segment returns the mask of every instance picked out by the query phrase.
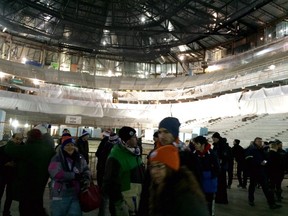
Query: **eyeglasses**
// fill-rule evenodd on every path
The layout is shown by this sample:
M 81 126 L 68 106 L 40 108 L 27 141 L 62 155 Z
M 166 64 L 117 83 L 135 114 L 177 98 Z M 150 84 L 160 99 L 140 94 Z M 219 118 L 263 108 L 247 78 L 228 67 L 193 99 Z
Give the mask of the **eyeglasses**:
M 149 169 L 150 169 L 153 170 L 151 169 L 161 170 L 167 167 L 166 166 L 165 164 L 155 164 L 153 165 L 149 165 Z

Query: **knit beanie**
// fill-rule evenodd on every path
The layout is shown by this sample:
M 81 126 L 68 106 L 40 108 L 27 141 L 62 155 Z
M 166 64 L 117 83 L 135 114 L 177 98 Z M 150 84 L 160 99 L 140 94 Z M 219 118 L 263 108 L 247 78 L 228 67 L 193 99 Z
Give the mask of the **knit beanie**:
M 180 166 L 180 161 L 178 149 L 175 146 L 171 145 L 164 145 L 166 146 L 162 146 L 154 150 L 150 155 L 149 160 L 150 162 L 155 161 L 163 163 L 167 166 L 176 171 L 179 170 Z
M 83 136 L 89 135 L 89 132 L 84 129 L 83 129 L 82 133 L 80 137 L 85 137 Z
M 65 146 L 70 143 L 75 144 L 74 142 L 74 138 L 73 140 L 71 137 L 66 139 L 62 142 L 61 147 L 63 150 Z
M 164 118 L 159 124 L 159 128 L 158 126 L 159 130 L 160 128 L 164 128 L 170 132 L 168 133 L 171 133 L 176 139 L 179 135 L 179 131 L 180 123 L 178 119 L 174 117 L 168 117 Z
M 109 137 L 109 142 L 113 144 L 117 144 L 119 141 L 119 137 L 116 133 L 112 132 Z
M 48 132 L 47 128 L 45 124 L 39 124 L 35 126 L 34 129 L 38 129 L 41 133 L 42 135 L 47 133 Z
M 122 141 L 123 140 L 125 142 L 126 142 L 130 139 L 136 134 L 136 130 L 132 128 L 127 126 L 123 126 L 119 131 L 118 134 Z
M 62 132 L 62 135 L 66 133 L 70 133 L 69 129 L 65 128 L 64 128 Z
M 70 133 L 63 133 L 61 137 L 61 144 L 67 139 L 71 138 L 72 137 Z

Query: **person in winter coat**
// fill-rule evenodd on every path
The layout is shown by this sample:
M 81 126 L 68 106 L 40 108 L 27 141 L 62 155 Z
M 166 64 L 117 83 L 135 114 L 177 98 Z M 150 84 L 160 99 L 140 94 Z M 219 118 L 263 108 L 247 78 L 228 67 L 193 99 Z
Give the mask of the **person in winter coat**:
M 76 140 L 76 144 L 75 145 L 77 146 L 78 150 L 79 153 L 84 156 L 84 157 L 86 161 L 88 165 L 89 163 L 89 144 L 88 140 L 89 136 L 89 132 L 84 129 L 83 128 L 82 135 Z
M 249 168 L 249 172 L 250 180 L 249 184 L 248 193 L 249 205 L 251 206 L 255 206 L 254 199 L 254 194 L 257 183 L 261 185 L 262 190 L 267 200 L 268 204 L 271 209 L 276 209 L 281 207 L 281 205 L 276 204 L 275 201 L 272 191 L 269 188 L 267 172 L 267 158 L 264 151 L 263 150 L 263 143 L 262 138 L 258 137 L 256 137 L 253 142 L 252 145 L 249 146 L 246 151 L 245 160 L 247 160 L 247 165 Z
M 226 174 L 228 170 L 229 166 L 229 160 L 230 162 L 232 156 L 231 151 L 227 142 L 227 139 L 220 136 L 219 132 L 215 132 L 212 136 L 213 142 L 213 151 L 216 153 L 219 160 L 220 166 L 220 172 L 218 176 L 218 186 L 215 199 L 215 202 L 221 204 L 228 204 L 227 183 L 227 176 Z
M 200 162 L 200 166 L 202 174 L 201 183 L 202 189 L 205 195 L 206 200 L 208 204 L 208 208 L 209 210 L 210 216 L 213 216 L 215 211 L 215 194 L 217 191 L 217 183 L 218 179 L 217 177 L 220 171 L 220 167 L 219 162 L 217 156 L 213 150 L 211 149 L 211 145 L 210 145 L 205 137 L 201 136 L 196 136 L 198 137 L 193 138 L 193 142 L 195 150 L 193 152 L 198 158 Z
M 51 202 L 50 204 L 51 216 L 81 216 L 82 213 L 78 197 L 80 191 L 85 190 L 88 186 L 90 182 L 90 172 L 88 167 L 86 161 L 83 156 L 76 151 L 74 140 L 71 137 L 61 143 L 61 148 L 53 158 L 52 158 L 48 168 L 49 173 L 52 180 L 50 183 L 50 192 Z
M 244 148 L 240 145 L 240 140 L 238 139 L 234 139 L 233 144 L 232 151 L 233 159 L 234 157 L 237 163 L 237 175 L 238 183 L 239 181 L 238 187 L 243 187 L 241 188 L 245 189 L 247 185 L 247 176 L 245 158 L 245 152 Z
M 158 128 L 158 140 L 156 144 L 156 149 L 162 146 L 170 145 L 175 146 L 178 150 L 179 155 L 180 159 L 180 164 L 181 166 L 185 165 L 193 174 L 196 178 L 199 184 L 201 177 L 201 173 L 199 169 L 199 164 L 198 160 L 185 145 L 184 143 L 179 140 L 179 133 L 180 123 L 178 119 L 174 117 L 166 117 L 160 121 Z M 149 160 L 148 162 L 148 168 L 145 173 L 145 175 L 142 192 L 141 193 L 141 197 L 139 207 L 138 216 L 147 216 L 149 203 L 148 201 L 149 197 L 149 189 L 151 182 L 150 174 L 149 169 Z
M 51 125 L 50 124 L 42 123 L 43 124 L 39 124 L 34 127 L 34 129 L 39 129 L 42 134 L 42 138 L 43 142 L 44 142 L 49 145 L 53 148 L 55 148 L 55 143 L 53 138 L 50 134 Z
M 6 197 L 4 205 L 3 214 L 3 216 L 10 216 L 10 208 L 12 203 L 13 197 L 12 188 L 13 182 L 15 179 L 16 169 L 16 165 L 17 165 L 16 161 L 5 153 L 5 145 L 4 145 L 0 147 L 0 202 L 3 196 L 5 190 L 6 194 Z M 22 144 L 23 136 L 21 133 L 14 133 L 12 137 L 8 142 L 8 144 L 20 145 Z M 1 206 L 1 201 L 0 204 Z
M 52 157 L 55 153 L 54 148 L 43 140 L 41 132 L 37 129 L 33 129 L 27 132 L 27 140 L 24 145 L 16 145 L 12 143 L 7 144 L 5 148 L 5 152 L 10 156 L 17 161 L 17 166 L 16 177 L 13 185 L 13 189 L 16 193 L 14 198 L 19 200 L 19 208 L 20 216 L 29 216 L 33 215 L 42 216 L 46 216 L 47 214 L 43 206 L 43 197 L 46 185 L 49 177 L 48 168 L 49 163 Z
M 138 209 L 139 198 L 142 187 L 143 178 L 144 174 L 144 167 L 141 159 L 139 146 L 138 148 L 137 144 L 137 140 L 136 133 L 135 129 L 125 126 L 120 129 L 118 134 L 121 140 L 120 144 L 114 145 L 108 157 L 106 164 L 104 177 L 103 182 L 102 190 L 105 198 L 108 198 L 110 202 L 110 211 L 112 216 L 124 216 L 135 215 Z
M 148 216 L 209 216 L 208 210 L 202 190 L 197 181 L 190 171 L 184 166 L 180 167 L 180 159 L 178 149 L 172 145 L 166 145 L 156 149 L 150 154 L 149 161 L 150 162 L 149 169 L 152 181 L 150 188 L 149 205 Z
M 96 168 L 97 172 L 97 184 L 101 187 L 102 187 L 103 179 L 105 171 L 105 167 L 107 159 L 114 145 L 116 145 L 120 143 L 120 141 L 119 137 L 116 133 L 112 132 L 111 133 L 109 136 L 107 141 L 101 147 L 99 144 L 99 147 L 96 152 L 97 162 Z
M 102 135 L 102 138 L 99 144 L 95 153 L 95 157 L 99 158 L 100 156 L 101 158 L 101 153 L 105 145 L 108 141 L 110 136 L 110 133 L 113 133 L 109 131 L 104 131 Z M 96 168 L 97 170 L 97 167 Z
M 267 163 L 267 167 L 269 183 L 269 187 L 273 194 L 274 195 L 275 192 L 276 197 L 278 202 L 281 202 L 281 191 L 282 193 L 281 187 L 281 183 L 283 179 L 284 175 L 283 161 L 278 151 L 279 145 L 277 141 L 269 141 L 270 149 L 268 153 L 268 159 L 267 157 L 268 162 Z
M 283 142 L 277 139 L 274 141 L 277 143 L 278 147 L 277 153 L 279 154 L 281 162 L 281 169 L 282 174 L 279 181 L 276 184 L 276 195 L 277 201 L 281 202 L 283 198 L 282 195 L 283 190 L 282 189 L 282 180 L 283 182 L 285 175 L 286 170 L 287 172 L 288 162 L 288 154 L 283 148 Z

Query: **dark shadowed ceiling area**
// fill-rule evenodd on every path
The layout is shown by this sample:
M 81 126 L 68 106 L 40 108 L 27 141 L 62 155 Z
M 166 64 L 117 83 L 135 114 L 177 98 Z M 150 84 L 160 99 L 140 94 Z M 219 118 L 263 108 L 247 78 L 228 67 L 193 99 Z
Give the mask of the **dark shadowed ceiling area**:
M 0 0 L 0 29 L 14 35 L 40 42 L 48 46 L 56 46 L 60 51 L 67 52 L 80 51 L 103 58 L 115 60 L 143 62 L 158 62 L 164 59 L 166 63 L 179 61 L 179 55 L 185 55 L 191 62 L 205 59 L 205 50 L 216 48 L 229 48 L 236 41 L 262 30 L 271 24 L 287 19 L 288 9 L 288 0 L 172 0 L 92 0 Z

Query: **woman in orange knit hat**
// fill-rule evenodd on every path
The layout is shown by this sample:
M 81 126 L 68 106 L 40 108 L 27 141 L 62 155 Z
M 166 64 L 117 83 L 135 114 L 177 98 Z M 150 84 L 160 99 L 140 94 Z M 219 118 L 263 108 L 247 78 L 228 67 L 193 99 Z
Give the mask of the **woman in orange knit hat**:
M 150 163 L 149 167 L 152 183 L 150 186 L 149 209 L 149 216 L 175 216 L 173 215 L 182 216 L 207 216 L 209 215 L 204 196 L 197 181 L 190 171 L 184 166 L 180 166 L 180 161 L 178 149 L 172 145 L 166 145 L 156 149 L 150 154 L 149 161 Z

